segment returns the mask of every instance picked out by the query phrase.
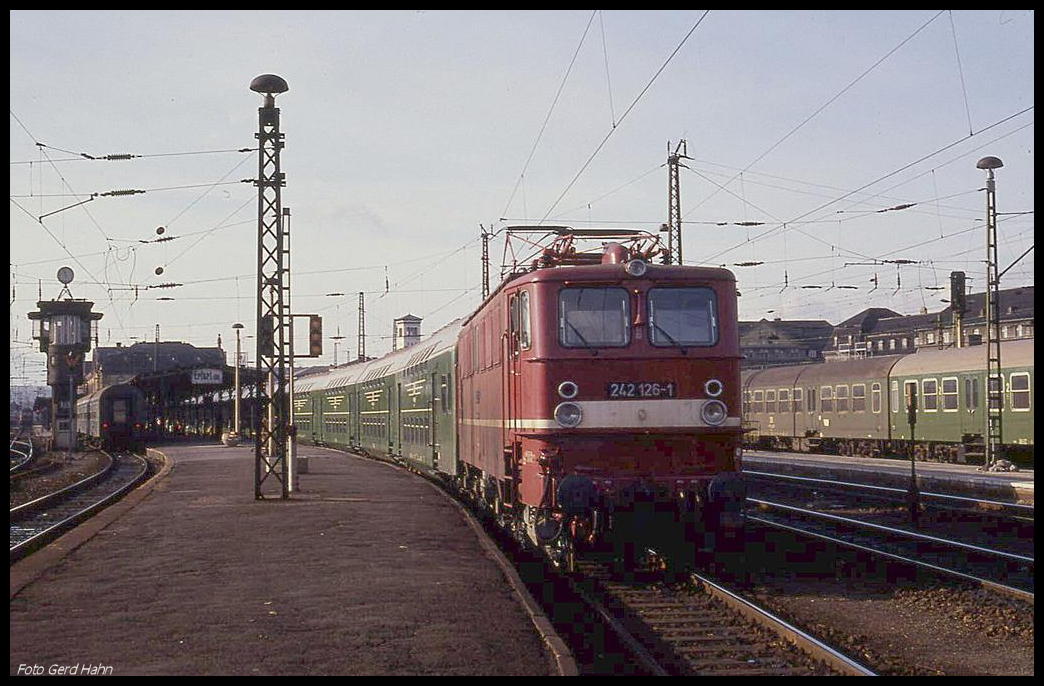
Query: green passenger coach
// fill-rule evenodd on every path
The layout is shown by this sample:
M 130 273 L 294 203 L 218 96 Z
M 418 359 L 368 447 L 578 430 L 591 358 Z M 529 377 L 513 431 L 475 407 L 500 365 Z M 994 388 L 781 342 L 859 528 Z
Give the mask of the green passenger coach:
M 300 378 L 295 384 L 294 419 L 299 439 L 314 443 L 402 461 L 419 470 L 453 476 L 457 474 L 454 376 L 456 339 L 461 323 L 458 319 L 420 343 L 377 359 L 352 363 Z

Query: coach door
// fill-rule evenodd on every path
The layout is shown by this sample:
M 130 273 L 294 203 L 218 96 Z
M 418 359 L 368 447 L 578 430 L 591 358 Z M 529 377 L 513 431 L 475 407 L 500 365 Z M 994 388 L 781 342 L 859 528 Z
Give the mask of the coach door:
M 510 449 L 513 457 L 513 469 L 517 469 L 518 459 L 517 433 L 521 427 L 520 423 L 522 410 L 523 386 L 522 361 L 521 352 L 530 348 L 530 328 L 529 293 L 523 290 L 511 296 L 509 303 L 509 335 L 506 343 L 507 353 L 504 367 L 506 371 L 505 387 L 507 400 L 506 407 L 506 417 L 507 429 L 511 445 L 505 445 L 505 449 Z

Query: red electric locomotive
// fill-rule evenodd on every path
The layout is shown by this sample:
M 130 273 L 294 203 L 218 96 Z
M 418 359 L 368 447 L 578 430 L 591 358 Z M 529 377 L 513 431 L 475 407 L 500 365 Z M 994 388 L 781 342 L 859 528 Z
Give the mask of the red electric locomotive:
M 609 237 L 608 231 L 540 227 L 559 235 L 527 272 L 512 274 L 463 325 L 457 348 L 460 486 L 492 509 L 505 527 L 542 549 L 556 562 L 571 566 L 575 550 L 584 547 L 614 549 L 619 560 L 632 565 L 652 549 L 674 564 L 689 567 L 698 548 L 735 547 L 742 542 L 744 487 L 739 475 L 741 452 L 740 357 L 735 277 L 728 270 L 652 263 L 662 250 L 656 237 L 642 232 L 612 232 L 630 237 L 630 246 L 611 242 L 595 254 L 575 251 L 576 236 Z

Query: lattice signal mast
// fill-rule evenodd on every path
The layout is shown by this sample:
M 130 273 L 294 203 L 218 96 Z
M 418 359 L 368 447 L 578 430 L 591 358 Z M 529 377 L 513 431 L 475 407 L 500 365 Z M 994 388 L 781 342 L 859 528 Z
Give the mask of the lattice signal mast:
M 679 170 L 682 165 L 680 159 L 691 159 L 687 154 L 687 142 L 683 139 L 678 142 L 673 153 L 670 150 L 670 141 L 667 145 L 669 178 L 668 193 L 669 198 L 667 231 L 668 235 L 668 250 L 664 260 L 664 264 L 682 264 L 682 215 L 681 210 Z
M 986 386 L 987 408 L 986 416 L 987 426 L 985 464 L 987 469 L 1002 457 L 1002 439 L 1003 377 L 1001 373 L 1000 318 L 998 259 L 997 250 L 996 207 L 994 169 L 1002 167 L 1004 163 L 998 158 L 990 156 L 978 160 L 977 168 L 986 170 L 987 176 L 986 190 L 987 204 L 987 290 L 986 294 L 987 336 L 987 375 Z
M 279 123 L 280 110 L 275 105 L 275 96 L 288 90 L 287 81 L 273 74 L 264 74 L 251 81 L 250 89 L 264 95 L 264 104 L 259 109 L 259 131 L 255 136 L 259 142 L 259 172 L 255 182 L 258 192 L 257 351 L 257 379 L 256 396 L 258 403 L 255 437 L 255 499 L 264 499 L 264 483 L 271 477 L 279 484 L 281 499 L 289 498 L 288 428 L 290 416 L 289 377 L 291 326 L 289 310 L 289 247 L 285 237 L 281 201 L 281 190 L 285 185 L 285 176 L 280 167 L 280 153 L 284 145 Z
M 493 234 L 487 231 L 484 226 L 480 225 L 482 242 L 482 297 L 483 303 L 489 295 L 489 246 L 489 241 Z

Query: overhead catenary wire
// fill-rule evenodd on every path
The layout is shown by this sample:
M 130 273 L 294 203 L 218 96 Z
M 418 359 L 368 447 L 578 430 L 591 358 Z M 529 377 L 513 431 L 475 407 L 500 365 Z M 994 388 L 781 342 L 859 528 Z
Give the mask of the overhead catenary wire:
M 707 16 L 710 10 L 706 10 L 694 24 L 685 36 L 627 108 L 616 123 L 608 132 L 566 187 L 545 213 L 540 222 L 542 224 L 553 211 L 599 153 L 614 132 L 618 130 L 619 126 L 651 87 Z
M 853 87 L 928 26 L 936 20 L 943 12 L 942 9 L 906 38 L 880 58 L 872 65 L 842 89 L 809 115 L 801 122 L 757 157 L 741 171 L 745 172 L 763 159 Z M 708 201 L 718 193 L 717 189 L 709 196 L 692 208 L 690 213 Z M 738 177 L 733 177 L 725 186 L 730 185 Z
M 95 156 L 83 152 L 79 153 L 40 143 L 35 143 L 39 147 L 45 147 L 77 156 L 70 158 L 59 158 L 52 161 L 56 163 L 78 161 L 125 161 L 135 159 L 200 155 L 230 153 L 245 153 L 256 152 L 258 148 L 222 149 L 195 151 L 143 154 L 120 153 Z M 31 165 L 35 161 L 11 161 L 10 165 Z
M 978 132 L 965 136 L 913 161 L 887 173 L 840 197 L 818 206 L 798 216 L 769 229 L 750 240 L 759 240 L 773 234 L 785 225 L 791 225 L 832 205 L 898 174 L 914 166 L 946 151 L 970 139 L 1016 118 L 1034 109 L 1033 104 L 1015 113 L 996 121 Z M 726 253 L 743 246 L 748 241 L 744 241 L 721 251 L 707 258 L 706 262 L 711 262 Z
M 506 214 L 523 179 L 560 97 L 563 89 L 589 31 L 597 10 L 594 10 L 591 15 L 560 84 L 535 141 L 525 162 L 522 170 L 501 215 Z

